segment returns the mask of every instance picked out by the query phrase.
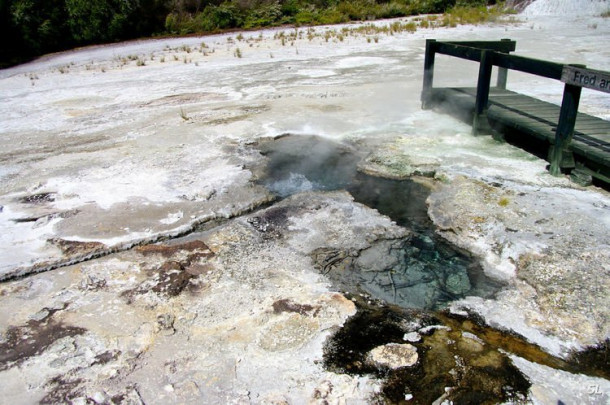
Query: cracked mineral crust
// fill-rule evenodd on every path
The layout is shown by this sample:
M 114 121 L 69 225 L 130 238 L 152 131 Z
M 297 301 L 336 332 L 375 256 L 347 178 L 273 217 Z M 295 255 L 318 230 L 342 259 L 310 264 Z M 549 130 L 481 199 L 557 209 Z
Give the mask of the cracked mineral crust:
M 84 263 L 2 284 L 0 294 L 1 306 L 15 310 L 3 313 L 0 323 L 6 331 L 1 373 L 5 397 L 16 403 L 41 401 L 50 403 L 119 398 L 136 398 L 143 403 L 193 402 L 222 403 L 246 399 L 263 402 L 280 394 L 287 400 L 299 402 L 304 398 L 312 398 L 329 383 L 334 388 L 325 394 L 327 398 L 362 399 L 374 391 L 375 383 L 366 377 L 339 375 L 325 371 L 321 363 L 323 343 L 330 332 L 355 313 L 355 305 L 341 294 L 332 290 L 315 268 L 310 256 L 312 249 L 332 246 L 357 252 L 389 239 L 405 235 L 405 230 L 371 209 L 357 203 L 346 192 L 298 194 L 266 209 L 228 222 L 218 228 L 169 243 L 145 246 Z M 260 226 L 263 221 L 273 226 Z M 261 368 L 262 363 L 274 366 Z

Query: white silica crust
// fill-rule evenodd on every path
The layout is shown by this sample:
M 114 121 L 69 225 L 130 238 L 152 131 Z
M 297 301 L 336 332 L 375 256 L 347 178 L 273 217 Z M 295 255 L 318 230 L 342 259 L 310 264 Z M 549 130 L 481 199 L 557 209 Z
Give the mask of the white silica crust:
M 537 0 L 525 8 L 523 12 L 524 15 L 532 16 L 553 15 L 576 16 L 599 15 L 610 10 L 610 3 L 606 0 Z

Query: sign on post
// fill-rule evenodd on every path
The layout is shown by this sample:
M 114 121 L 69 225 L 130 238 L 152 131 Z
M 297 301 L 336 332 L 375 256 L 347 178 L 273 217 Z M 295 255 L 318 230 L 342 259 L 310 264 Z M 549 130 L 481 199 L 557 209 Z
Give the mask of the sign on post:
M 610 93 L 610 72 L 606 72 L 567 65 L 563 67 L 561 81 L 567 84 L 578 86 Z

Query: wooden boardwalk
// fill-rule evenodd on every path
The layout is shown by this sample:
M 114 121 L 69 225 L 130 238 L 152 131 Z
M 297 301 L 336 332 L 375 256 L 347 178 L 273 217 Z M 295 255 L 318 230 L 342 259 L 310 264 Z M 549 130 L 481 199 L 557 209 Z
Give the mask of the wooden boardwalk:
M 503 40 L 494 42 L 479 42 L 441 43 L 430 40 L 427 46 L 424 86 L 422 93 L 422 107 L 434 108 L 455 116 L 473 125 L 473 134 L 490 134 L 533 150 L 543 148 L 548 151 L 547 159 L 551 163 L 550 170 L 555 175 L 572 172 L 577 179 L 590 178 L 610 186 L 610 121 L 577 112 L 581 87 L 567 83 L 562 106 L 553 104 L 506 89 L 507 71 L 513 69 L 560 80 L 564 65 L 507 54 L 515 48 L 514 41 Z M 434 57 L 435 52 L 480 62 L 478 88 L 434 88 L 432 84 Z M 494 88 L 489 85 L 492 66 L 499 66 L 498 83 Z M 605 72 L 591 71 L 599 74 L 596 80 L 590 81 L 598 85 Z M 502 55 L 490 59 L 489 53 Z M 430 44 L 437 49 L 429 50 Z
M 535 98 L 504 89 L 492 88 L 489 94 L 489 105 L 487 111 L 487 119 L 492 130 L 498 135 L 512 139 L 516 137 L 533 137 L 550 147 L 554 143 L 561 107 Z M 610 121 L 605 120 L 582 113 L 578 113 L 570 147 L 577 165 L 581 165 L 596 173 L 596 177 L 603 181 L 610 183 Z M 438 88 L 432 90 L 432 98 L 435 108 L 455 116 L 468 123 L 473 123 L 476 94 L 476 88 Z

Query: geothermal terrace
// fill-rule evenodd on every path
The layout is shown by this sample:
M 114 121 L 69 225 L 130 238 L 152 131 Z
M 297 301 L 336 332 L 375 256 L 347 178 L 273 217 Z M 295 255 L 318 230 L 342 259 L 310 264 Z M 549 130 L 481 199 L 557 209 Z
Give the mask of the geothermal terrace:
M 606 2 L 538 1 L 510 19 L 484 25 L 378 34 L 355 23 L 337 27 L 289 28 L 201 37 L 150 40 L 90 48 L 53 55 L 0 72 L 0 305 L 0 386 L 5 403 L 146 404 L 189 403 L 438 403 L 445 401 L 486 403 L 609 403 L 610 389 L 608 361 L 610 266 L 610 195 L 603 188 L 578 186 L 566 176 L 550 176 L 546 161 L 509 144 L 471 135 L 471 127 L 446 114 L 419 108 L 426 38 L 476 41 L 514 38 L 519 54 L 610 71 L 610 55 L 602 40 L 610 36 L 610 19 L 600 17 Z M 563 86 L 515 72 L 509 79 L 509 89 L 560 105 Z M 434 85 L 475 86 L 477 65 L 438 56 L 435 67 L 444 73 Z M 606 93 L 582 91 L 579 111 L 609 121 L 610 101 Z M 397 21 L 380 21 L 377 28 Z

